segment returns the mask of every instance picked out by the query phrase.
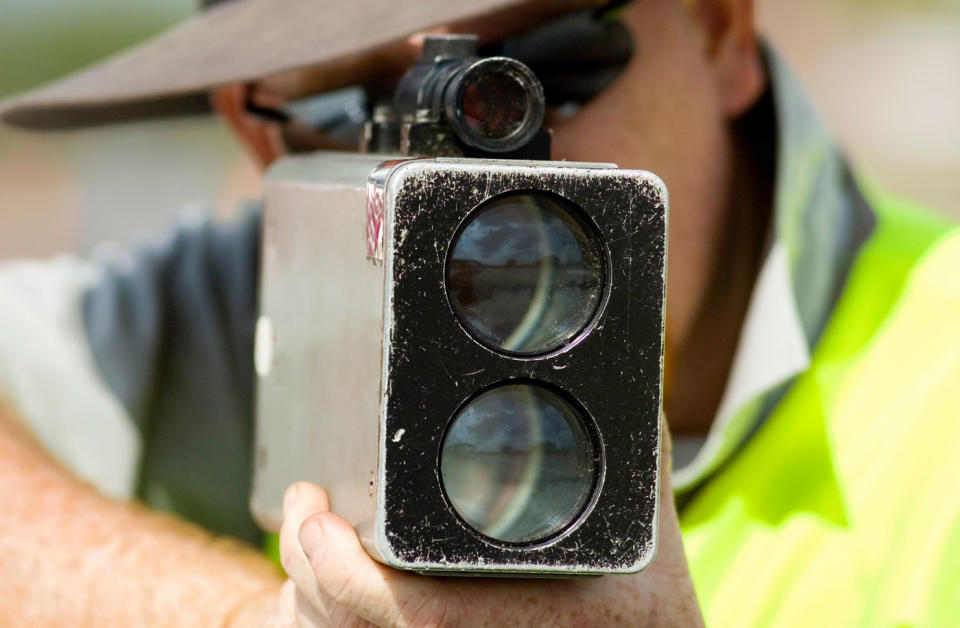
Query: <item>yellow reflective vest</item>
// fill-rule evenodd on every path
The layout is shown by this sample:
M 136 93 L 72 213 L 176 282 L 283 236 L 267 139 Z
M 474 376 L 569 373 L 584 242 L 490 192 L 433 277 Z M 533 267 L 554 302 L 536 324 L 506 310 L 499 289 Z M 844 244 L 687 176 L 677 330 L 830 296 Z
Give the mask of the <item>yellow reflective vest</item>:
M 813 353 L 812 360 L 752 439 L 698 490 L 680 513 L 690 568 L 708 627 L 960 627 L 960 230 L 895 201 L 873 199 L 877 227 L 861 249 L 832 316 Z

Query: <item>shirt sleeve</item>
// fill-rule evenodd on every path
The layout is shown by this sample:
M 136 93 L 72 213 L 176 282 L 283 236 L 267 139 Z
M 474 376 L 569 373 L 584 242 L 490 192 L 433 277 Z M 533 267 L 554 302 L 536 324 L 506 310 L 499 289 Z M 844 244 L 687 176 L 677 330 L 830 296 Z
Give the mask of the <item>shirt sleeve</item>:
M 252 353 L 256 308 L 260 213 L 257 207 L 248 207 L 233 221 L 219 224 L 200 211 L 186 215 L 165 235 L 129 251 L 100 249 L 91 261 L 67 259 L 41 263 L 14 263 L 0 272 L 0 394 L 7 393 L 41 443 L 67 467 L 111 496 L 140 496 L 149 506 L 176 514 L 218 533 L 229 534 L 256 542 L 260 536 L 247 507 L 252 468 L 253 376 Z
M 6 262 L 0 266 L 0 395 L 42 445 L 68 469 L 106 494 L 118 498 L 131 497 L 135 491 L 137 467 L 142 449 L 141 437 L 129 415 L 100 376 L 85 337 L 80 304 L 87 289 L 101 280 L 102 275 L 95 264 L 70 257 L 62 257 L 51 262 Z
M 87 340 L 102 378 L 129 414 L 143 441 L 137 494 L 154 508 L 171 512 L 217 532 L 257 541 L 260 534 L 249 513 L 248 502 L 252 471 L 253 414 L 253 340 L 256 317 L 260 221 L 259 208 L 247 207 L 236 220 L 221 224 L 200 213 L 184 218 L 166 237 L 142 247 L 134 256 L 104 264 L 101 278 L 84 293 L 82 312 Z

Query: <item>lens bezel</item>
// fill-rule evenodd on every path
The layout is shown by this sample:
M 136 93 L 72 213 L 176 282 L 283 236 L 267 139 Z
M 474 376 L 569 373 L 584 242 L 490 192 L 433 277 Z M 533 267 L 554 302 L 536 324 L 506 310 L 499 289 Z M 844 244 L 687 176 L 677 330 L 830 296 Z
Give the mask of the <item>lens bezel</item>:
M 377 518 L 368 533 L 382 560 L 390 565 L 434 573 L 455 573 L 577 575 L 633 572 L 648 564 L 655 552 L 657 523 L 663 312 L 666 242 L 666 189 L 656 177 L 643 171 L 622 171 L 600 165 L 465 159 L 410 160 L 394 167 L 384 184 L 384 340 L 379 465 L 376 490 Z M 451 236 L 472 208 L 497 195 L 518 190 L 558 193 L 582 209 L 599 228 L 611 262 L 607 300 L 594 327 L 581 341 L 548 358 L 520 359 L 490 350 L 465 333 L 451 310 L 444 286 L 446 252 Z M 439 445 L 452 413 L 469 395 L 495 383 L 527 377 L 564 390 L 590 412 L 603 445 L 603 484 L 584 520 L 535 551 L 491 542 L 463 526 L 443 496 L 438 464 Z
M 611 284 L 611 262 L 609 248 L 600 230 L 588 213 L 575 201 L 554 192 L 535 189 L 516 189 L 506 191 L 490 197 L 475 205 L 467 212 L 448 241 L 443 270 L 444 281 L 443 285 L 447 303 L 451 313 L 459 326 L 469 338 L 484 348 L 500 355 L 520 360 L 540 360 L 550 358 L 570 350 L 589 336 L 602 317 L 609 299 Z M 594 245 L 595 252 L 600 261 L 600 294 L 593 312 L 578 330 L 568 334 L 555 346 L 540 352 L 514 351 L 503 348 L 480 337 L 460 315 L 452 299 L 448 278 L 455 246 L 464 232 L 488 206 L 509 197 L 525 195 L 550 197 L 580 226 L 589 242 Z
M 534 549 L 550 546 L 575 531 L 590 514 L 596 504 L 602 489 L 606 466 L 603 443 L 593 416 L 575 397 L 559 387 L 546 382 L 530 378 L 516 378 L 503 380 L 489 384 L 465 398 L 449 416 L 437 449 L 436 464 L 438 471 L 440 490 L 445 503 L 460 524 L 471 534 L 480 540 L 507 549 Z M 589 490 L 589 496 L 570 521 L 553 533 L 530 541 L 511 542 L 486 535 L 467 522 L 457 509 L 449 495 L 442 478 L 442 463 L 444 446 L 455 421 L 470 404 L 483 395 L 499 388 L 518 385 L 526 385 L 544 390 L 555 395 L 573 409 L 585 433 L 591 448 L 593 467 L 593 481 Z

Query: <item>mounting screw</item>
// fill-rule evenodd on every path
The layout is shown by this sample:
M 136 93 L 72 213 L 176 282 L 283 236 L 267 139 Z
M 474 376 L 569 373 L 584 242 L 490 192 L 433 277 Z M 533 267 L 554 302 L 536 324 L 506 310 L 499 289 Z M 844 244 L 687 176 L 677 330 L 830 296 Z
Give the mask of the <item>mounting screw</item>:
M 432 35 L 425 37 L 423 45 L 423 58 L 430 60 L 441 58 L 466 59 L 477 55 L 478 40 L 476 35 L 462 34 L 455 34 L 451 35 Z

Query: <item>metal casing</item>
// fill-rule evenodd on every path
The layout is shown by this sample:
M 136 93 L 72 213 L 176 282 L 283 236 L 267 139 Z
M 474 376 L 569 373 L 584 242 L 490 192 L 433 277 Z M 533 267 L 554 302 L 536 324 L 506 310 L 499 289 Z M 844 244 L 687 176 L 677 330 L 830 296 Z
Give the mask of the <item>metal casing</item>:
M 260 521 L 275 527 L 283 487 L 302 478 L 327 486 L 334 509 L 355 524 L 368 551 L 387 565 L 426 572 L 579 575 L 638 571 L 648 564 L 656 553 L 667 199 L 664 184 L 649 172 L 619 170 L 611 166 L 552 162 L 422 159 L 375 167 L 384 158 L 352 157 L 349 166 L 328 155 L 305 158 L 274 170 L 265 187 L 265 220 L 261 310 L 269 328 L 259 335 L 273 348 L 270 367 L 259 371 L 256 472 L 252 505 Z M 591 330 L 572 345 L 547 356 L 526 359 L 503 355 L 481 345 L 463 330 L 448 303 L 444 283 L 448 246 L 464 219 L 485 200 L 513 190 L 540 190 L 563 196 L 581 208 L 601 236 L 608 258 L 606 297 Z M 477 392 L 507 380 L 532 380 L 563 391 L 589 412 L 601 453 L 601 471 L 591 504 L 572 528 L 544 543 L 522 547 L 496 542 L 470 529 L 456 515 L 444 495 L 438 464 L 443 435 L 456 410 Z M 366 235 L 382 201 L 382 228 L 371 231 L 380 239 L 373 248 Z M 322 171 L 336 163 L 339 174 Z
M 309 156 L 284 159 L 269 171 L 263 184 L 263 219 L 259 315 L 256 340 L 257 386 L 254 468 L 251 509 L 256 521 L 267 530 L 278 531 L 282 518 L 282 493 L 288 485 L 297 480 L 310 480 L 325 485 L 338 512 L 353 522 L 373 521 L 376 503 L 370 486 L 377 469 L 383 332 L 384 267 L 365 255 L 367 178 L 384 157 L 342 153 L 319 153 Z

